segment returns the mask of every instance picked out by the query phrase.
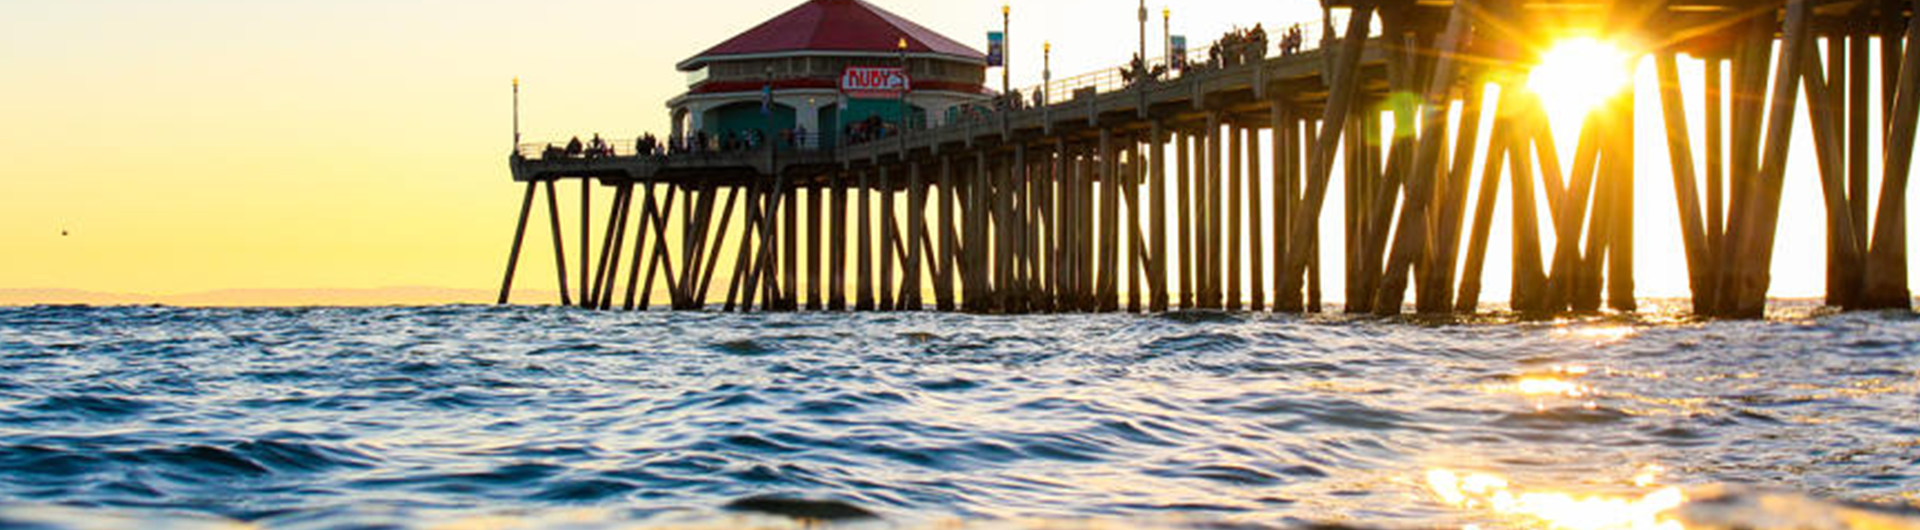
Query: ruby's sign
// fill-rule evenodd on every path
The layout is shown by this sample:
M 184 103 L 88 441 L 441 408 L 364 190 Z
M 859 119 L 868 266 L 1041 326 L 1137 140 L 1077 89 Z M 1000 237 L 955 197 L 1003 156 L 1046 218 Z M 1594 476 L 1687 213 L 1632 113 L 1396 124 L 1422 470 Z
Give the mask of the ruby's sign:
M 901 67 L 847 67 L 840 80 L 840 90 L 850 98 L 898 98 L 902 92 L 911 90 L 909 77 Z

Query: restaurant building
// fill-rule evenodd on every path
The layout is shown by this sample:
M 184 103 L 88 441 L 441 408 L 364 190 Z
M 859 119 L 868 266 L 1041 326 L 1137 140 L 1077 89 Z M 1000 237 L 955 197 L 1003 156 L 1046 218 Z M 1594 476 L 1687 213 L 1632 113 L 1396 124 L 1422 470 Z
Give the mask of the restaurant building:
M 985 54 L 862 0 L 810 0 L 679 63 L 676 68 L 688 74 L 688 91 L 668 101 L 675 137 L 699 131 L 713 137 L 761 131 L 778 135 L 799 131 L 809 147 L 831 147 L 845 135 L 849 125 L 874 117 L 895 127 L 905 115 L 908 127 L 938 126 L 969 106 L 982 105 L 995 95 L 984 86 L 987 59 Z

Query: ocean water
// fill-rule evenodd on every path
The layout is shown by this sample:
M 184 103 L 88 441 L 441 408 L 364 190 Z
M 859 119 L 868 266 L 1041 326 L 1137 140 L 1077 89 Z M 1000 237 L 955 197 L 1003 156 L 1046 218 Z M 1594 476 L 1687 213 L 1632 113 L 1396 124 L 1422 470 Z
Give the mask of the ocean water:
M 1920 526 L 1920 317 L 1904 312 L 1829 314 L 1790 303 L 1769 321 L 1699 322 L 1652 313 L 1531 321 L 1504 318 L 1452 321 L 1224 314 L 981 316 L 923 313 L 830 314 L 602 313 L 535 307 L 232 309 L 37 307 L 0 309 L 0 528 L 583 528 L 878 527 L 1215 528 L 1310 526 L 1536 528 Z

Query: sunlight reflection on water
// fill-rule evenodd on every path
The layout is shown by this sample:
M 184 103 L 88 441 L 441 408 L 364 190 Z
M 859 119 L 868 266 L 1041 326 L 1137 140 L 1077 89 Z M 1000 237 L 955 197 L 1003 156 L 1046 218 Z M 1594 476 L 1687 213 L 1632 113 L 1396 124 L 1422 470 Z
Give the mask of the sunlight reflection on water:
M 1920 319 L 1898 314 L 1802 315 L 1768 322 L 1695 322 L 1664 315 L 1437 322 L 1205 313 L 1004 317 L 910 313 L 832 314 L 593 313 L 553 308 L 460 307 L 279 310 L 43 307 L 0 310 L 0 527 L 29 520 L 47 528 L 194 528 L 203 523 L 271 528 L 667 528 L 783 527 L 792 523 L 728 511 L 740 499 L 766 495 L 840 503 L 878 515 L 887 527 L 1279 527 L 1326 523 L 1383 527 L 1588 528 L 1578 524 L 1661 525 L 1674 520 L 1696 529 L 1770 513 L 1760 499 L 1799 498 L 1838 514 L 1837 501 L 1920 506 L 1920 350 Z M 1784 497 L 1734 494 L 1731 515 L 1708 519 L 1699 489 L 1719 482 L 1792 492 Z M 174 512 L 192 516 L 176 523 L 127 526 L 101 522 L 166 520 Z

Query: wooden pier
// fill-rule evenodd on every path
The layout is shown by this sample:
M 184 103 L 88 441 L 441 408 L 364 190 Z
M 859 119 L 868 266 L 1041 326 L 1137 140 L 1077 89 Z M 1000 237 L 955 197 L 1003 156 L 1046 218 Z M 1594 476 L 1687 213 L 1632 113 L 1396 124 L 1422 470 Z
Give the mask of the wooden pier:
M 1492 224 L 1503 216 L 1512 230 L 1512 310 L 1536 314 L 1634 309 L 1634 209 L 1676 207 L 1696 314 L 1743 318 L 1763 316 L 1785 178 L 1819 178 L 1829 230 L 1827 301 L 1846 309 L 1908 308 L 1905 195 L 1920 105 L 1920 53 L 1904 49 L 1920 30 L 1911 16 L 1920 1 L 1870 0 L 1507 0 L 1403 1 L 1329 0 L 1327 32 L 1300 53 L 1156 80 L 1049 95 L 1050 104 L 825 150 L 770 145 L 727 153 L 547 159 L 523 150 L 510 156 L 513 179 L 526 187 L 499 300 L 507 303 L 536 197 L 544 190 L 562 304 L 646 310 L 655 281 L 662 282 L 674 309 L 770 310 L 960 310 L 972 312 L 1166 311 L 1177 308 L 1294 312 L 1321 310 L 1321 228 L 1344 231 L 1346 311 L 1380 314 L 1477 312 Z M 1539 49 L 1569 33 L 1616 41 L 1657 66 L 1658 94 L 1635 94 L 1630 85 L 1583 119 L 1572 161 L 1562 161 L 1541 98 L 1520 86 Z M 1667 140 L 1672 182 L 1634 179 L 1636 134 L 1662 134 Z M 614 194 L 597 247 L 591 247 L 589 195 L 596 184 Z M 579 181 L 580 225 L 564 227 L 555 183 Z M 1705 62 L 1705 93 L 1685 93 L 1677 65 L 1680 54 Z M 1635 185 L 1675 188 L 1675 205 L 1634 204 Z M 1634 124 L 1636 97 L 1658 97 L 1664 122 Z M 1814 150 L 1794 153 L 1788 148 L 1797 120 L 1810 120 Z M 1343 219 L 1322 216 L 1334 177 L 1346 191 Z M 1789 155 L 1817 161 L 1818 175 L 1787 175 Z M 1494 211 L 1502 182 L 1511 187 L 1510 212 Z M 1702 105 L 1705 122 L 1690 123 L 1687 107 Z M 1877 153 L 1868 138 L 1875 127 L 1885 140 Z M 570 227 L 580 234 L 571 253 L 564 236 Z M 1553 248 L 1543 248 L 1541 230 L 1552 230 Z M 1695 128 L 1704 128 L 1706 143 L 1693 146 Z

